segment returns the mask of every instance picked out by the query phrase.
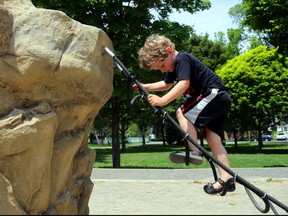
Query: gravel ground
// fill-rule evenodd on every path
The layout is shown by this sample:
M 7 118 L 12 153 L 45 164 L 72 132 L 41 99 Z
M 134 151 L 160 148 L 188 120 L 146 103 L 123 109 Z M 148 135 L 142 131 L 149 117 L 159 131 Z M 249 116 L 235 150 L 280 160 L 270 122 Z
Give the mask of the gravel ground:
M 93 169 L 91 179 L 94 184 L 93 190 L 89 201 L 90 215 L 260 215 L 264 214 L 259 211 L 253 204 L 247 194 L 244 186 L 238 183 L 236 184 L 237 190 L 224 196 L 216 195 L 208 195 L 203 190 L 203 186 L 209 182 L 213 182 L 213 175 L 211 169 Z M 283 203 L 288 210 L 288 166 L 281 168 L 233 169 L 234 172 L 249 182 L 255 187 L 273 197 L 278 202 Z M 273 206 L 280 215 L 288 215 L 284 209 L 273 203 Z M 256 195 L 252 192 L 253 196 L 262 209 L 265 207 L 264 202 Z M 275 213 L 271 210 L 266 215 L 274 215 Z

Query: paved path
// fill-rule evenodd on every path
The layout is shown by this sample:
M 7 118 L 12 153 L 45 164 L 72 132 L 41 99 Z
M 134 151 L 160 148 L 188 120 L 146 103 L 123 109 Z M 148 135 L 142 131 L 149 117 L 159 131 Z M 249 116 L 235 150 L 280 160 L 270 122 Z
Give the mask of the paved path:
M 93 191 L 89 201 L 90 215 L 263 215 L 253 204 L 247 194 L 243 185 L 237 184 L 237 190 L 223 197 L 219 195 L 207 195 L 203 190 L 203 186 L 209 182 L 213 182 L 213 175 L 211 169 L 93 169 L 91 177 L 94 184 Z M 288 166 L 281 168 L 235 169 L 233 171 L 259 189 L 270 195 L 275 199 L 287 206 L 288 204 Z M 283 209 L 274 204 L 273 205 L 280 215 L 288 215 Z M 252 192 L 253 195 L 262 208 L 265 206 L 262 200 Z M 274 215 L 271 209 L 267 214 Z

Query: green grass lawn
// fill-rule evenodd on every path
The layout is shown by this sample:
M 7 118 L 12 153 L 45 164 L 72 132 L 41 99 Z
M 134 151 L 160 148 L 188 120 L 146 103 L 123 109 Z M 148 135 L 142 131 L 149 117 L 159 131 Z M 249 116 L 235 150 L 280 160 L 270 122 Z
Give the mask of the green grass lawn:
M 229 155 L 230 163 L 232 168 L 280 167 L 288 167 L 288 143 L 282 142 L 271 141 L 269 142 L 264 142 L 264 146 L 262 152 L 258 153 L 258 142 L 244 142 L 238 143 L 238 147 L 236 150 L 233 142 L 225 145 Z M 202 165 L 197 166 L 192 164 L 188 166 L 184 164 L 174 164 L 169 161 L 169 153 L 175 151 L 183 151 L 185 150 L 184 146 L 176 145 L 168 145 L 164 146 L 161 144 L 145 144 L 147 145 L 135 144 L 127 144 L 126 152 L 121 152 L 120 159 L 121 168 L 164 168 L 176 169 L 203 168 L 209 168 L 210 164 L 205 159 Z M 111 145 L 88 144 L 90 148 L 96 150 L 96 158 L 93 168 L 112 168 L 112 149 Z M 209 147 L 206 143 L 204 148 L 211 154 Z

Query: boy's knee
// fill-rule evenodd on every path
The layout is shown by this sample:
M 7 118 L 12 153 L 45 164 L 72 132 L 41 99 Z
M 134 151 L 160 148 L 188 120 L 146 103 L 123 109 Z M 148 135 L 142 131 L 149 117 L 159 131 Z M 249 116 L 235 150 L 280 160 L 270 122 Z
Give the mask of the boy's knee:
M 176 111 L 176 118 L 178 119 L 184 116 L 183 115 L 183 114 L 180 108 L 179 107 Z

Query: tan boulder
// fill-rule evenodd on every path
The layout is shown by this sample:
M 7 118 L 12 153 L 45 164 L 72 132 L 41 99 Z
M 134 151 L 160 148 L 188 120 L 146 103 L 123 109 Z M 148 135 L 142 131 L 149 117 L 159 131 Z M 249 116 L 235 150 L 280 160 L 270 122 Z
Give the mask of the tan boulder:
M 88 149 L 88 135 L 95 117 L 99 111 L 112 95 L 113 87 L 113 63 L 110 57 L 103 54 L 102 47 L 106 46 L 113 50 L 112 43 L 108 36 L 101 29 L 79 23 L 59 11 L 35 8 L 30 0 L 0 0 L 0 185 L 0 214 L 89 214 L 88 202 L 93 188 L 93 184 L 90 177 L 95 159 L 95 151 Z

